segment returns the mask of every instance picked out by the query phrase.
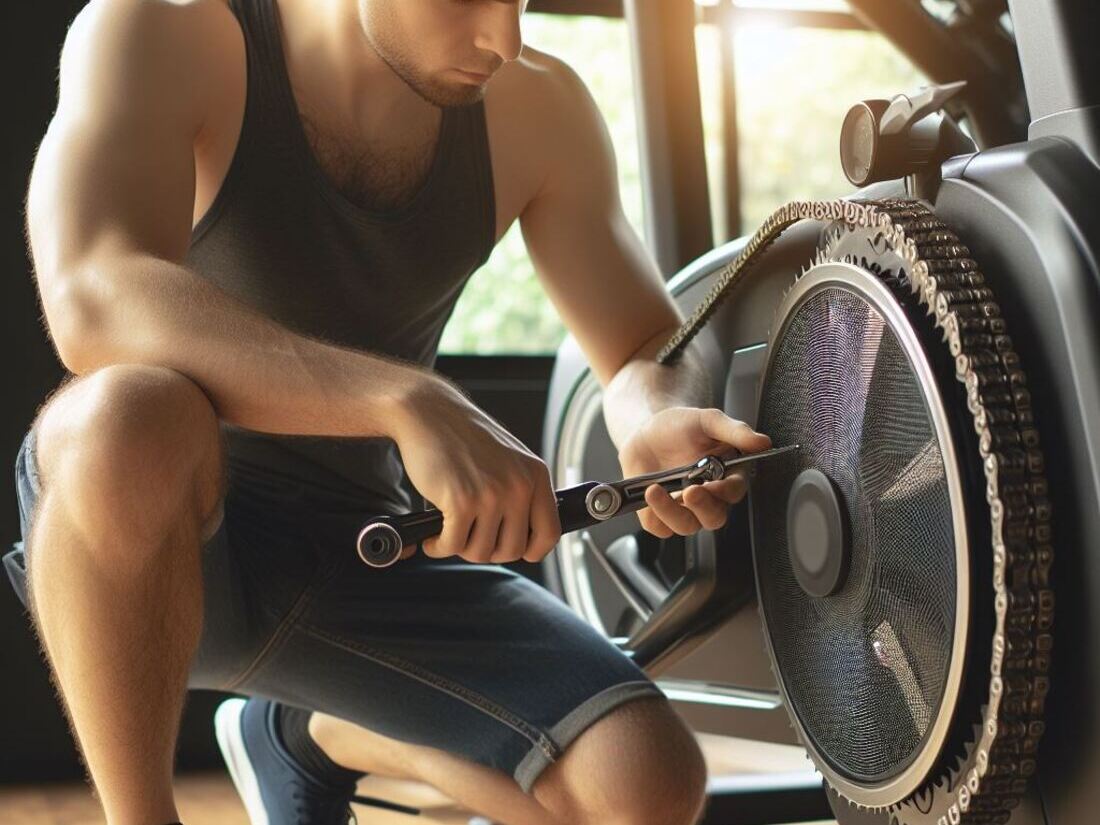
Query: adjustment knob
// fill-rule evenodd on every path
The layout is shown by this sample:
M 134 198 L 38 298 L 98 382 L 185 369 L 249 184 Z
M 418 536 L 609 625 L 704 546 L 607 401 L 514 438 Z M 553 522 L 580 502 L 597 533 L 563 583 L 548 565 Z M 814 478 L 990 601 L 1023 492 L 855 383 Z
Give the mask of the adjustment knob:
M 859 188 L 873 182 L 929 173 L 938 174 L 941 162 L 953 155 L 977 150 L 973 143 L 948 116 L 940 112 L 945 103 L 964 87 L 964 82 L 923 87 L 915 93 L 897 95 L 890 100 L 875 99 L 862 101 L 849 110 L 842 124 L 840 142 L 840 156 L 842 168 L 849 181 Z
M 881 179 L 881 170 L 876 167 L 880 154 L 879 119 L 890 103 L 885 100 L 874 99 L 860 102 L 851 108 L 844 119 L 841 131 L 840 151 L 842 168 L 847 178 L 856 186 L 863 186 L 872 181 Z

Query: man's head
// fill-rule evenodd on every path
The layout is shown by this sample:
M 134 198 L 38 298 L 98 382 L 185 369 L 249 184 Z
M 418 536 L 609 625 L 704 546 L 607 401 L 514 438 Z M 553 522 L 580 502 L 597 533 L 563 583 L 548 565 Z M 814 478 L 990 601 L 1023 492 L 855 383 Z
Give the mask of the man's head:
M 358 0 L 361 23 L 366 37 L 379 56 L 420 96 L 438 106 L 457 106 L 471 104 L 481 99 L 490 78 L 505 62 L 517 58 L 521 48 L 519 21 L 527 0 Z

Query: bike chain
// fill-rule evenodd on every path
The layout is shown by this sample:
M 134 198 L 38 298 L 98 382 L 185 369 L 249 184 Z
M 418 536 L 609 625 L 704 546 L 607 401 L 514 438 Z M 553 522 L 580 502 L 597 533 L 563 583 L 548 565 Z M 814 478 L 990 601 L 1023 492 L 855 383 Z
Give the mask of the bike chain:
M 908 287 L 939 329 L 954 359 L 956 379 L 963 384 L 978 441 L 991 520 L 995 624 L 990 663 L 990 683 L 973 762 L 964 777 L 951 777 L 944 800 L 934 791 L 935 777 L 906 799 L 873 810 L 888 811 L 893 820 L 909 825 L 908 810 L 940 825 L 1002 825 L 1017 806 L 1036 767 L 1037 746 L 1044 729 L 1043 712 L 1049 686 L 1054 600 L 1049 574 L 1053 558 L 1048 487 L 1026 379 L 993 292 L 966 247 L 949 227 L 919 201 L 903 199 L 871 200 L 795 201 L 780 208 L 765 221 L 737 258 L 725 267 L 706 296 L 656 356 L 659 364 L 671 364 L 771 244 L 789 227 L 800 220 L 842 223 L 853 229 L 876 229 L 907 264 Z M 919 810 L 915 802 L 930 789 L 937 811 Z

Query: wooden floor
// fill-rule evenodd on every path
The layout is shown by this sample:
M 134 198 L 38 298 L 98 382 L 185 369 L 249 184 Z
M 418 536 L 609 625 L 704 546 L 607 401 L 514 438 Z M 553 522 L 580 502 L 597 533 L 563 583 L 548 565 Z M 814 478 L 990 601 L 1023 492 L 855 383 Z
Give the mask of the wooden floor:
M 104 818 L 88 787 L 78 784 L 0 789 L 0 822 L 4 825 L 102 825 Z M 370 775 L 361 780 L 358 790 L 360 794 L 389 800 L 421 809 L 424 814 L 415 816 L 372 807 L 357 807 L 356 812 L 362 825 L 467 825 L 475 814 L 459 806 L 438 791 L 422 783 Z M 710 775 L 773 773 L 804 770 L 807 764 L 804 753 L 794 748 L 700 733 L 698 737 L 706 758 Z M 193 774 L 179 777 L 176 784 L 178 809 L 184 825 L 249 825 L 244 809 L 227 774 Z M 814 825 L 836 825 L 829 821 Z

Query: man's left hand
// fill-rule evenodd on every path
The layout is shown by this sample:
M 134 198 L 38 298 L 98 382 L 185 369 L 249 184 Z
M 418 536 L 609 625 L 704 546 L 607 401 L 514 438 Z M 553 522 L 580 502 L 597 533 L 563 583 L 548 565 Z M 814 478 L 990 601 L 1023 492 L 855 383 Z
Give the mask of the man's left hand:
M 708 453 L 728 458 L 732 447 L 743 453 L 754 453 L 770 448 L 772 439 L 716 408 L 670 407 L 655 414 L 629 437 L 618 453 L 624 478 L 682 466 L 696 461 Z M 642 528 L 662 539 L 674 534 L 689 535 L 702 529 L 715 530 L 725 523 L 729 505 L 740 501 L 745 495 L 748 483 L 742 474 L 735 472 L 722 479 L 693 485 L 671 494 L 658 484 L 651 484 L 645 491 L 646 507 L 637 512 Z

